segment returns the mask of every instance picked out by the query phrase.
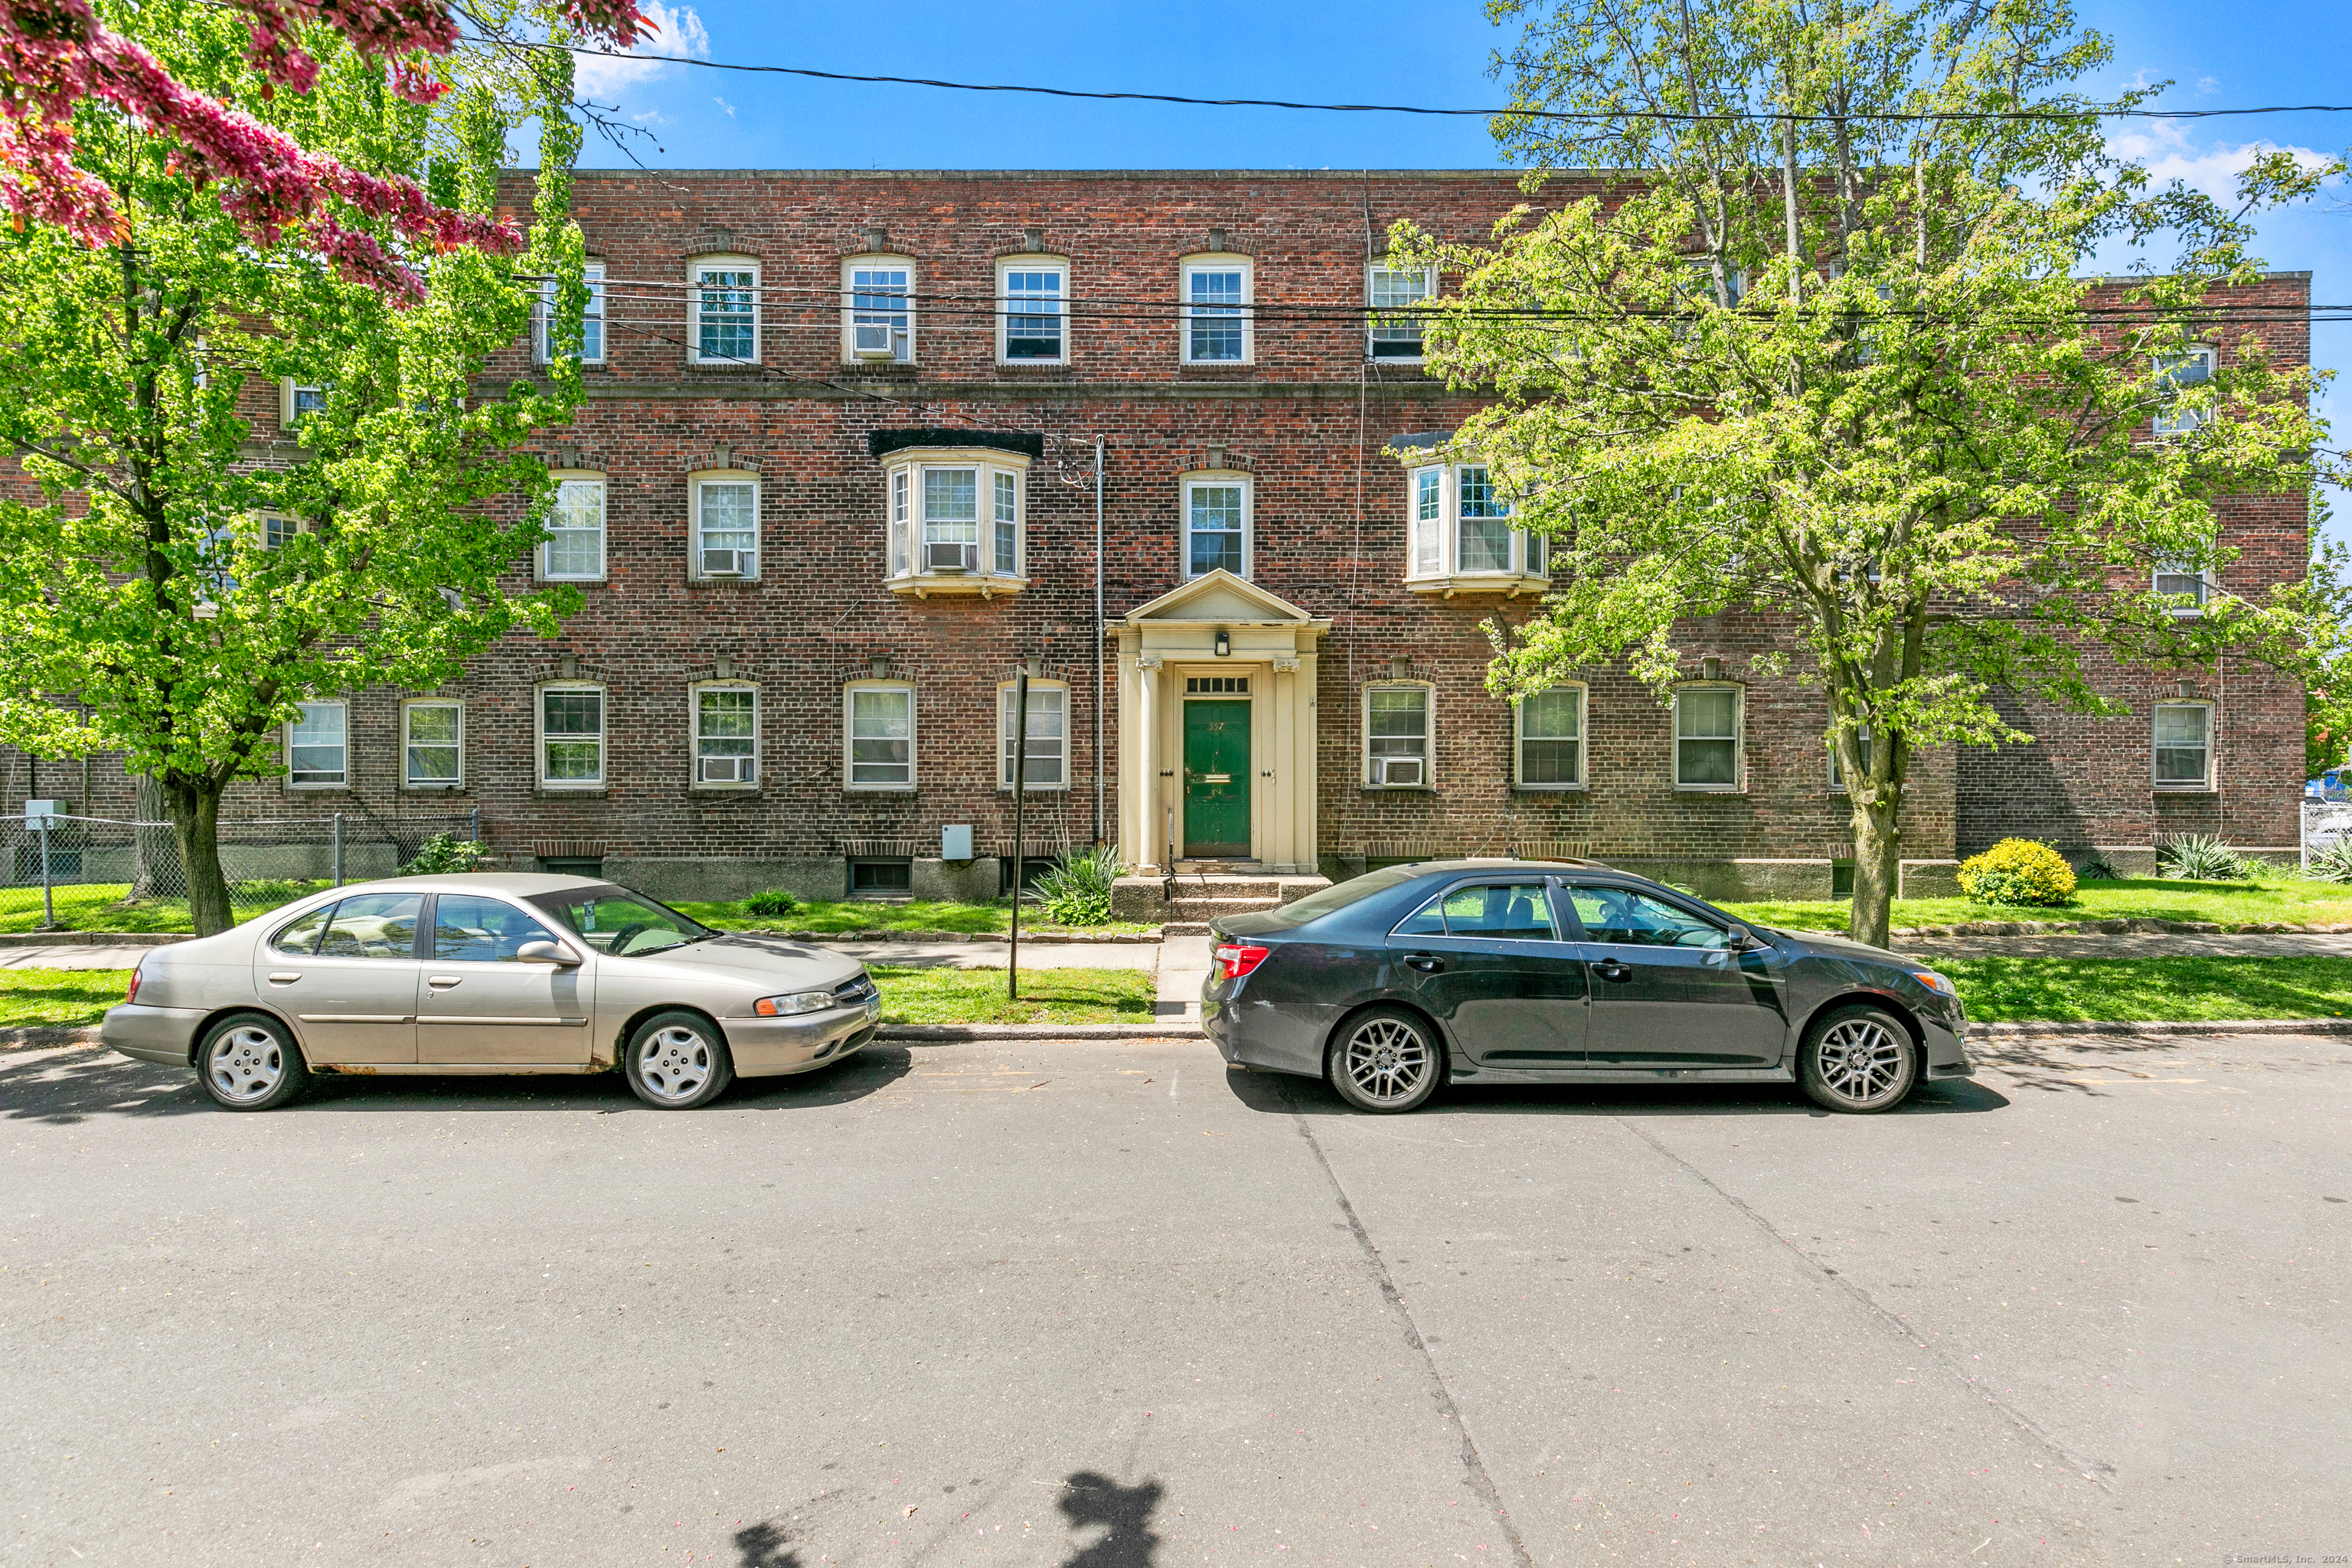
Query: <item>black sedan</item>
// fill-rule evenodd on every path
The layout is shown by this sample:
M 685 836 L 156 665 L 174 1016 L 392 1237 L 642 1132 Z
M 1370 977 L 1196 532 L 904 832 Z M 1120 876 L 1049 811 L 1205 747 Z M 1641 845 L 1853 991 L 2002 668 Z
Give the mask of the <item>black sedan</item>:
M 1370 1112 L 1403 1112 L 1423 1105 L 1442 1083 L 1795 1082 L 1818 1104 L 1838 1112 L 1881 1112 L 1902 1103 L 1921 1079 L 1969 1076 L 1963 1010 L 1950 980 L 1894 953 L 1847 940 L 1748 926 L 1696 898 L 1629 873 L 1581 863 L 1462 860 L 1389 868 L 1330 887 L 1276 910 L 1221 918 L 1211 926 L 1214 963 L 1202 993 L 1203 1026 L 1229 1063 L 1327 1079 L 1349 1104 Z

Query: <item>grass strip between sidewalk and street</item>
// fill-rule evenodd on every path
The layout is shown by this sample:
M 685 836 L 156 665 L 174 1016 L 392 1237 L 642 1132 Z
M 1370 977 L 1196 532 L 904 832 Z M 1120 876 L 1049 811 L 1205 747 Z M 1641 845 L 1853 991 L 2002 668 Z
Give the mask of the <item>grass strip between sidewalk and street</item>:
M 1979 903 L 1964 898 L 1898 899 L 1891 904 L 1891 926 L 1897 930 L 1979 921 L 2057 923 L 2121 919 L 2148 919 L 2237 926 L 2258 924 L 2328 925 L 2352 922 L 2352 886 L 2277 876 L 2252 882 L 2205 882 L 2153 879 L 2079 881 L 2074 902 L 2059 908 Z M 1765 900 L 1717 902 L 1742 921 L 1780 928 L 1838 931 L 1850 930 L 1850 900 Z
M 1991 958 L 1932 960 L 1958 986 L 1970 1019 L 1980 1022 L 2137 1022 L 2336 1018 L 2352 1016 L 2352 959 L 2324 956 L 2194 957 L 2130 959 Z M 1150 1023 L 1153 1018 L 1154 981 L 1141 970 L 1060 969 L 1023 971 L 1019 1001 L 1007 999 L 1005 971 L 876 965 L 869 969 L 883 992 L 885 1023 L 915 1025 Z M 130 970 L 0 969 L 0 1027 L 74 1027 L 97 1024 L 105 1009 L 124 998 Z

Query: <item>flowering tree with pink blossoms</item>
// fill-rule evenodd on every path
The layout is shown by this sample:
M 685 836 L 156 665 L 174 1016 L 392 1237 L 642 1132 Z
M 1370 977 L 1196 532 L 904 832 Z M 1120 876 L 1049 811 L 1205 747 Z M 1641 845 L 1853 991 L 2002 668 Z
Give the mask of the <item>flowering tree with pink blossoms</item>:
M 575 343 L 587 298 L 582 236 L 569 218 L 570 167 L 580 145 L 567 55 L 535 53 L 523 95 L 474 75 L 442 8 L 426 1 L 0 0 L 0 196 L 16 221 L 0 231 L 0 739 L 48 756 L 114 751 L 175 828 L 196 931 L 224 930 L 235 913 L 216 848 L 220 802 L 234 783 L 286 776 L 285 727 L 302 705 L 382 685 L 431 690 L 509 632 L 552 635 L 577 591 L 534 591 L 518 567 L 539 539 L 551 483 L 526 447 L 534 430 L 568 421 L 582 395 Z M 527 119 L 540 124 L 541 166 L 530 222 L 499 208 L 508 140 Z M 500 387 L 481 379 L 488 357 L 530 335 L 537 311 L 544 364 Z M 389 743 L 347 756 L 362 771 L 395 751 Z M 599 23 L 619 39 L 635 24 L 625 7 Z

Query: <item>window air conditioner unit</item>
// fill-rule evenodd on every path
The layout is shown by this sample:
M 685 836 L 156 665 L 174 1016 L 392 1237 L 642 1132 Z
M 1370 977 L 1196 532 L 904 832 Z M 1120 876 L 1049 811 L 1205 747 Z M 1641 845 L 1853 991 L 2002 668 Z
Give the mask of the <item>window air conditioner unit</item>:
M 750 756 L 703 757 L 699 762 L 700 782 L 742 784 L 753 782 L 756 775 L 756 760 Z
M 927 571 L 937 573 L 971 573 L 978 570 L 978 544 L 966 542 L 934 542 L 924 545 L 924 564 Z
M 853 345 L 855 353 L 859 359 L 887 360 L 895 358 L 893 325 L 887 323 L 857 323 L 853 325 Z
M 1392 786 L 1418 786 L 1423 783 L 1423 762 L 1420 757 L 1400 756 L 1382 756 L 1375 759 L 1376 779 L 1380 784 Z
M 702 575 L 707 578 L 741 578 L 752 575 L 754 568 L 754 552 L 747 550 L 705 548 L 700 553 Z

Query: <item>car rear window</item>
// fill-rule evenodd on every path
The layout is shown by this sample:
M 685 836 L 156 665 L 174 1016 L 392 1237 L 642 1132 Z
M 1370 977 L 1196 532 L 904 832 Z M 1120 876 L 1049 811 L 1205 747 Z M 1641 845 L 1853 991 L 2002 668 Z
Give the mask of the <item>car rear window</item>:
M 1409 865 L 1387 868 L 1340 882 L 1283 906 L 1276 912 L 1292 923 L 1301 923 L 1326 916 L 1426 874 L 1425 866 Z

